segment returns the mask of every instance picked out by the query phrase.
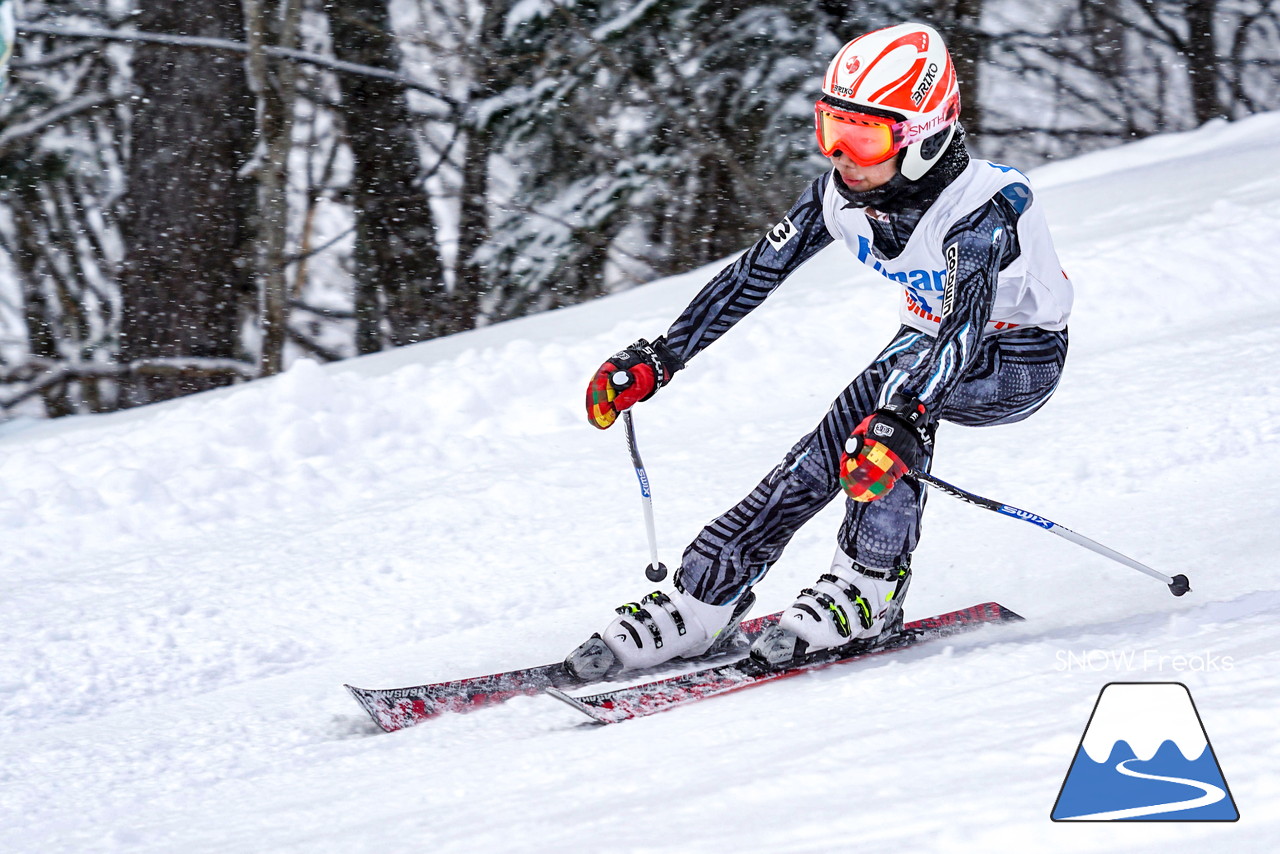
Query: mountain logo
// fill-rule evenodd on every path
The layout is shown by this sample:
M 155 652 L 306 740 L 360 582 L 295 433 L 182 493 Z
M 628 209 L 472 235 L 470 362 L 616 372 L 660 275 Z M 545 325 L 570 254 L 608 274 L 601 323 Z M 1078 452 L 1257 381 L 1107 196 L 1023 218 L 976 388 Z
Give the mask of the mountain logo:
M 1055 821 L 1102 821 L 1125 820 L 1170 821 L 1237 821 L 1239 814 L 1190 693 L 1183 683 L 1108 683 L 1100 693 L 1050 816 Z

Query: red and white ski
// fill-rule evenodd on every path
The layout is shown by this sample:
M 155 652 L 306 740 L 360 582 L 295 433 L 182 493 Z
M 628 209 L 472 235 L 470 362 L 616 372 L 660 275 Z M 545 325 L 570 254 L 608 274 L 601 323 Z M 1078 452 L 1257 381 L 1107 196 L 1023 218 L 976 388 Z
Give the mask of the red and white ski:
M 394 689 L 366 689 L 348 685 L 344 686 L 381 729 L 389 732 L 413 726 L 447 712 L 466 712 L 479 708 L 504 702 L 516 696 L 536 695 L 549 688 L 579 688 L 593 683 L 577 680 L 566 672 L 561 661 L 541 666 L 445 682 Z M 779 612 L 743 621 L 740 626 L 748 639 L 753 639 L 766 628 L 776 623 L 780 616 Z M 667 664 L 664 669 L 679 665 Z
M 796 664 L 780 669 L 770 669 L 748 658 L 679 675 L 636 686 L 579 697 L 569 696 L 558 686 L 548 686 L 545 691 L 600 723 L 614 723 L 657 713 L 682 705 L 841 663 L 881 655 L 933 640 L 965 632 L 990 623 L 1023 620 L 1020 616 L 996 603 L 990 602 L 906 624 L 897 639 L 887 645 L 869 649 L 845 647 L 815 652 Z

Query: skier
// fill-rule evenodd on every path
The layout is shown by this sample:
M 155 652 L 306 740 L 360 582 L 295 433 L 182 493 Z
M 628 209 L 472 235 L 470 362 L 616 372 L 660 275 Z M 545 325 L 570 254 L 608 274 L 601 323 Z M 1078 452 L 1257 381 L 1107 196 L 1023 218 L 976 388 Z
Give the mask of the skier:
M 653 396 L 698 354 L 758 305 L 805 261 L 835 240 L 901 291 L 901 327 L 873 362 L 857 375 L 820 421 L 742 501 L 705 527 L 685 551 L 670 594 L 659 591 L 622 608 L 604 632 L 583 643 L 565 659 L 568 672 L 584 679 L 712 654 L 739 640 L 736 625 L 755 599 L 752 591 L 799 528 L 840 492 L 848 495 L 832 564 L 752 646 L 751 655 L 768 666 L 782 666 L 812 651 L 856 643 L 875 648 L 898 633 L 925 501 L 924 488 L 905 474 L 929 470 L 939 421 L 983 427 L 1020 421 L 1039 409 L 1056 389 L 1065 359 L 1073 289 L 1057 258 L 1043 212 L 1025 175 L 1009 167 L 970 158 L 963 144 L 959 91 L 951 58 L 939 33 L 924 24 L 902 24 L 863 35 L 841 47 L 826 71 L 815 110 L 818 146 L 833 168 L 813 182 L 778 225 L 709 282 L 661 338 L 638 341 L 606 361 L 590 380 L 586 398 L 589 421 L 607 429 L 622 411 Z
M 0 0 L 0 95 L 4 94 L 7 84 L 7 72 L 15 41 L 15 25 L 13 4 L 8 0 Z

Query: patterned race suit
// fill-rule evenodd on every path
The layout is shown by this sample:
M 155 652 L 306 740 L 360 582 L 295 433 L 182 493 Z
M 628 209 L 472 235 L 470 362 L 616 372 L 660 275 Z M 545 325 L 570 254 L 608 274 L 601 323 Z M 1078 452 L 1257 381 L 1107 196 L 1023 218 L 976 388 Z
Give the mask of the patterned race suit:
M 1046 309 L 1043 295 L 1031 310 L 1029 323 L 995 322 L 995 315 L 1019 318 L 1029 315 L 1021 309 L 1010 310 L 1005 271 L 1029 266 L 1024 255 L 1030 248 L 1053 257 L 1039 259 L 1041 270 L 1058 264 L 1046 234 L 1018 228 L 1033 199 L 1025 177 L 1009 168 L 974 160 L 957 181 L 972 175 L 985 181 L 991 168 L 1008 174 L 1009 183 L 970 211 L 948 218 L 944 227 L 925 221 L 927 210 L 865 216 L 874 238 L 858 244 L 856 235 L 840 234 L 851 246 L 862 246 L 861 260 L 898 282 L 910 283 L 904 274 L 889 275 L 886 265 L 903 253 L 914 231 L 937 227 L 948 269 L 935 277 L 947 285 L 940 304 L 932 294 L 904 287 L 904 325 L 874 361 L 851 382 L 822 419 L 743 500 L 706 526 L 685 551 L 677 583 L 698 599 L 717 605 L 732 601 L 763 576 L 799 528 L 839 493 L 838 461 L 846 439 L 862 419 L 898 392 L 917 396 L 935 418 L 969 426 L 1005 425 L 1025 418 L 1046 403 L 1059 381 L 1067 350 L 1066 318 L 1070 307 L 1070 282 L 1055 283 L 1059 305 Z M 838 217 L 864 216 L 833 196 L 834 173 L 818 178 L 794 205 L 784 222 L 718 275 L 698 295 L 667 332 L 668 345 L 687 362 L 758 305 L 795 269 L 833 241 L 840 229 Z M 867 504 L 846 500 L 846 513 L 837 544 L 859 564 L 880 570 L 907 564 L 919 538 L 924 495 L 914 480 L 904 479 L 882 499 Z

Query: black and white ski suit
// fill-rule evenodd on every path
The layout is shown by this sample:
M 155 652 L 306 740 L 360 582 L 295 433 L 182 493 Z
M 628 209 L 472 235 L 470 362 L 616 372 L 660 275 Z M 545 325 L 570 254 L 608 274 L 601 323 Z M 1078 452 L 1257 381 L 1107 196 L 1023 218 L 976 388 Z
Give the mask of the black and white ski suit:
M 834 189 L 834 171 L 815 180 L 778 226 L 709 282 L 666 333 L 667 344 L 686 363 L 756 307 L 807 259 L 840 237 L 860 260 L 903 286 L 903 325 L 877 358 L 853 379 L 819 422 L 743 500 L 706 526 L 684 553 L 677 583 L 699 600 L 718 605 L 733 601 L 767 572 L 796 531 L 840 492 L 838 464 L 846 439 L 860 422 L 896 392 L 918 397 L 933 418 L 969 426 L 999 425 L 1022 420 L 1042 406 L 1056 388 L 1065 362 L 1071 293 L 1025 176 L 1007 167 L 973 160 L 956 181 L 970 181 L 967 199 L 980 198 L 972 208 L 949 187 L 924 210 L 872 215 L 843 201 Z M 880 570 L 906 565 L 918 541 L 925 495 L 915 480 L 904 479 L 883 498 L 867 504 L 848 500 L 837 545 L 858 564 Z M 945 259 L 944 270 L 893 271 L 895 259 L 922 254 Z M 1049 284 L 1021 274 L 1030 268 L 1045 279 L 1050 268 L 1060 278 Z M 939 212 L 950 200 L 953 209 L 939 218 Z

